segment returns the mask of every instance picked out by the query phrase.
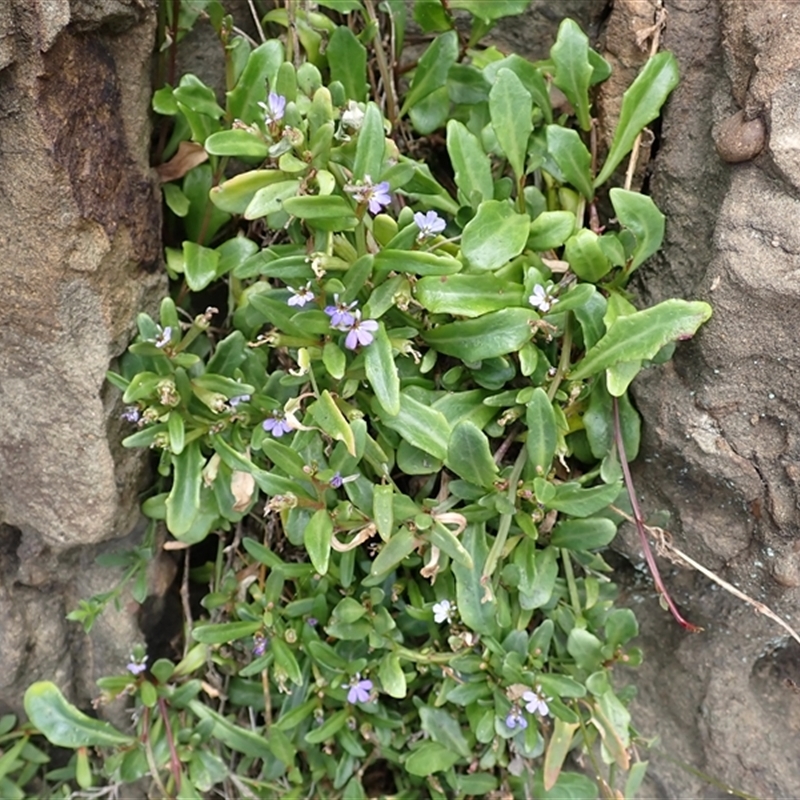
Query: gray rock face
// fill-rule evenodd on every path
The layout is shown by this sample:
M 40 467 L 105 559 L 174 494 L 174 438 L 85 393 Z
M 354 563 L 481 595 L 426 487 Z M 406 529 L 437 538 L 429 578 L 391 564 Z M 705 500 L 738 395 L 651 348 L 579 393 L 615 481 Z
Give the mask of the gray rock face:
M 127 534 L 136 520 L 142 456 L 120 450 L 119 395 L 105 384 L 105 372 L 130 339 L 136 312 L 151 304 L 164 287 L 160 271 L 160 202 L 149 167 L 150 60 L 154 45 L 155 5 L 134 0 L 83 0 L 47 2 L 16 0 L 0 4 L 0 93 L 2 97 L 0 208 L 0 527 L 0 618 L 0 706 L 18 707 L 26 684 L 37 677 L 50 676 L 66 687 L 88 686 L 95 672 L 111 668 L 108 659 L 90 669 L 76 657 L 92 648 L 63 616 L 78 600 L 118 580 L 117 572 L 95 568 L 93 544 Z M 93 635 L 99 644 L 103 625 L 111 625 L 104 635 L 117 638 L 116 669 L 137 632 L 130 613 L 110 616 Z
M 800 479 L 800 340 L 794 320 L 800 305 L 800 262 L 798 140 L 800 7 L 796 3 L 682 2 L 671 3 L 664 43 L 681 62 L 682 80 L 667 107 L 652 185 L 653 197 L 668 217 L 665 251 L 643 270 L 641 289 L 651 303 L 672 295 L 705 299 L 714 305 L 714 316 L 693 342 L 681 344 L 673 364 L 646 373 L 636 384 L 636 401 L 648 424 L 642 457 L 635 473 L 648 510 L 667 509 L 677 546 L 796 625 L 800 582 L 798 483 Z M 647 594 L 635 608 L 643 626 L 646 662 L 634 679 L 640 689 L 636 714 L 643 732 L 661 734 L 661 753 L 651 760 L 649 797 L 723 797 L 725 792 L 694 778 L 668 758 L 697 769 L 724 785 L 760 797 L 800 797 L 800 771 L 793 746 L 800 727 L 800 699 L 791 688 L 800 678 L 797 644 L 779 627 L 697 575 L 675 569 L 668 581 L 688 618 L 706 628 L 701 635 L 684 634 Z M 769 140 L 751 148 L 755 160 L 722 157 L 715 151 L 730 119 L 763 121 Z

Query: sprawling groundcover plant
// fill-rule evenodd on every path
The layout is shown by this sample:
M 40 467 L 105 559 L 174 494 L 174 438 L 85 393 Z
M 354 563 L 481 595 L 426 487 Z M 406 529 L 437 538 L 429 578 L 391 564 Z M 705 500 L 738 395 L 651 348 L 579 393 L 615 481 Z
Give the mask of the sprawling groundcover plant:
M 191 574 L 209 587 L 194 621 L 187 616 L 185 649 L 174 661 L 137 650 L 125 674 L 100 680 L 103 700 L 129 694 L 135 705 L 135 732 L 125 734 L 70 707 L 52 683 L 34 684 L 25 697 L 30 720 L 54 744 L 77 749 L 71 763 L 48 779 L 117 787 L 150 776 L 158 796 L 294 798 L 633 797 L 644 774 L 627 706 L 633 692 L 611 678 L 616 665 L 639 663 L 634 614 L 614 605 L 616 590 L 601 550 L 613 540 L 619 519 L 609 506 L 624 503 L 623 469 L 639 448 L 640 420 L 626 393 L 636 374 L 709 319 L 707 304 L 674 299 L 637 311 L 624 287 L 635 270 L 661 246 L 665 219 L 648 196 L 606 185 L 678 81 L 672 54 L 654 54 L 626 92 L 610 150 L 599 168 L 589 96 L 611 69 L 572 20 L 563 22 L 548 60 L 536 63 L 478 44 L 497 16 L 522 11 L 527 2 L 417 1 L 413 17 L 431 36 L 398 96 L 394 64 L 404 45 L 406 5 L 388 1 L 379 15 L 370 0 L 330 1 L 277 8 L 258 21 L 268 31 L 287 33 L 258 44 L 237 33 L 217 1 L 165 8 L 172 42 L 202 6 L 225 48 L 227 89 L 223 100 L 191 73 L 155 92 L 154 109 L 174 122 L 164 145 L 164 195 L 183 244 L 165 251 L 174 294 L 162 300 L 159 319 L 139 315 L 138 336 L 109 379 L 124 395 L 129 447 L 150 447 L 158 456 L 159 489 L 142 507 L 153 523 L 143 549 L 120 559 L 136 575 L 165 527 L 178 547 L 218 541 L 217 552 Z M 89 626 L 109 596 L 86 600 L 72 616 Z M 471 11 L 472 37 L 457 32 L 452 13 Z

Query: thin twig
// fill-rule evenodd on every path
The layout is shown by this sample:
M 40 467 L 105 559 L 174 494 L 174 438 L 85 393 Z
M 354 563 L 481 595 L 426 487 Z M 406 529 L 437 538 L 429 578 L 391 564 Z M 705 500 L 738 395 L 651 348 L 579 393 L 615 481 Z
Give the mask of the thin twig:
M 248 0 L 248 5 L 252 16 L 259 34 L 260 39 L 262 43 L 266 42 L 266 38 L 260 21 L 258 13 L 254 5 L 253 0 Z
M 375 46 L 375 52 L 378 68 L 382 78 L 387 107 L 387 115 L 393 128 L 397 122 L 397 112 L 394 83 L 392 71 L 386 59 L 380 32 L 380 27 L 372 0 L 364 0 L 365 9 L 370 20 L 376 27 L 374 40 Z
M 789 634 L 793 638 L 800 644 L 800 635 L 786 621 L 764 604 L 752 598 L 726 581 L 718 575 L 693 559 L 672 544 L 670 534 L 659 527 L 645 525 L 645 530 L 654 537 L 658 551 L 674 563 L 691 567 L 701 573 L 720 586 L 728 592 L 752 606 L 757 612 L 771 619 L 783 627 Z M 635 521 L 632 517 L 620 509 L 612 505 L 611 510 L 633 524 Z
M 185 549 L 184 566 L 180 592 L 185 628 L 183 657 L 186 657 L 192 644 L 191 633 L 193 625 L 189 588 L 190 556 L 190 549 Z

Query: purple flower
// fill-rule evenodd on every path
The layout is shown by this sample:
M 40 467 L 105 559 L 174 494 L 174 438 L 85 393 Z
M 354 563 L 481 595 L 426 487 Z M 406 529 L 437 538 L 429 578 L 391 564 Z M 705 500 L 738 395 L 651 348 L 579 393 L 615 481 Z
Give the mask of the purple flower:
M 253 656 L 260 657 L 265 654 L 268 643 L 268 639 L 262 635 L 257 634 L 254 638 Z
M 316 627 L 318 624 L 318 619 L 314 617 L 308 617 L 306 621 L 308 625 L 312 627 Z
M 330 479 L 329 484 L 330 487 L 336 489 L 340 488 L 344 482 L 343 478 L 340 472 L 337 471 L 334 476 Z
M 134 424 L 139 422 L 141 418 L 140 409 L 136 406 L 128 406 L 125 410 L 121 415 L 121 419 L 127 422 Z
M 316 298 L 311 288 L 311 282 L 309 281 L 305 286 L 297 289 L 290 287 L 288 287 L 293 293 L 292 297 L 287 301 L 289 306 L 297 306 L 302 307 Z
M 159 325 L 159 334 L 154 343 L 156 347 L 160 349 L 163 348 L 170 343 L 172 335 L 172 328 L 168 326 L 162 329 Z
M 507 716 L 505 721 L 506 725 L 509 729 L 519 728 L 520 730 L 524 730 L 528 725 L 527 721 L 516 706 L 513 706 L 511 710 Z
M 137 660 L 134 658 L 131 662 L 127 664 L 127 669 L 132 675 L 137 676 L 146 670 L 147 656 L 143 656 L 141 660 Z
M 418 240 L 422 240 L 429 237 L 444 232 L 447 223 L 434 211 L 429 211 L 425 214 L 418 212 L 415 213 L 413 219 L 420 231 L 418 236 Z
M 541 313 L 545 313 L 549 312 L 552 306 L 558 303 L 558 299 L 552 296 L 551 292 L 552 288 L 549 286 L 546 288 L 538 283 L 533 289 L 533 293 L 529 298 L 529 302 L 533 307 L 538 309 Z
M 526 710 L 530 713 L 538 713 L 542 716 L 547 716 L 549 713 L 549 708 L 547 702 L 553 699 L 545 696 L 539 685 L 534 691 L 527 691 L 523 693 L 522 698 L 526 705 Z
M 372 343 L 374 336 L 374 332 L 378 330 L 378 322 L 374 320 L 361 320 L 360 311 L 356 310 L 345 341 L 345 347 L 351 350 L 355 350 L 360 345 L 367 346 Z
M 252 397 L 248 394 L 245 394 L 232 397 L 228 401 L 228 403 L 231 408 L 235 408 L 241 403 L 249 402 Z
M 284 116 L 286 103 L 286 98 L 274 92 L 270 92 L 268 96 L 268 103 L 259 102 L 258 104 L 263 110 L 265 114 L 265 123 L 268 125 L 276 124 L 282 120 Z
M 373 682 L 370 680 L 360 680 L 360 676 L 356 675 L 355 681 L 349 685 L 345 684 L 342 688 L 349 688 L 347 696 L 347 701 L 352 704 L 368 702 L 370 697 L 370 693 L 373 688 Z
M 370 175 L 365 175 L 363 182 L 357 185 L 350 185 L 345 187 L 348 192 L 352 194 L 359 204 L 367 203 L 370 214 L 376 215 L 387 205 L 391 202 L 391 196 L 389 193 L 389 185 L 388 181 L 384 181 L 377 184 L 373 184 Z
M 334 304 L 326 307 L 324 312 L 331 317 L 330 323 L 332 328 L 339 330 L 349 330 L 355 319 L 351 311 L 357 305 L 357 301 L 347 304 L 342 301 L 340 303 L 338 294 L 334 294 Z
M 292 432 L 292 428 L 284 417 L 282 412 L 278 411 L 274 411 L 271 416 L 266 418 L 262 423 L 263 430 L 271 432 L 274 437 L 279 438 L 284 435 Z

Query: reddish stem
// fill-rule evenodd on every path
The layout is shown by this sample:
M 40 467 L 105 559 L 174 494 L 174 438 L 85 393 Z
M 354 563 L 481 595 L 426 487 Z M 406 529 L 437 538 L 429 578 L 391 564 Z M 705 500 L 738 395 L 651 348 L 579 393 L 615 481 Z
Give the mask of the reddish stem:
M 170 753 L 170 763 L 171 769 L 175 782 L 175 791 L 176 795 L 180 793 L 181 785 L 181 771 L 180 760 L 176 750 L 171 728 L 168 717 L 168 710 L 166 702 L 163 697 L 159 697 L 158 702 L 159 707 L 165 727 L 165 732 L 169 747 Z
M 619 413 L 618 399 L 613 397 L 615 439 L 626 486 L 633 513 L 633 518 L 637 529 L 647 565 L 653 578 L 656 588 L 663 598 L 676 621 L 690 632 L 699 632 L 703 629 L 688 621 L 681 615 L 669 594 L 664 584 L 646 534 L 644 521 L 637 498 L 625 451 L 621 428 Z

